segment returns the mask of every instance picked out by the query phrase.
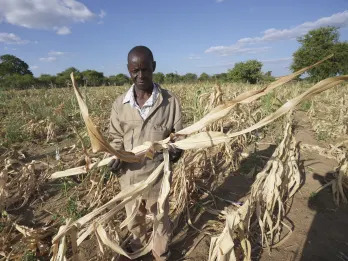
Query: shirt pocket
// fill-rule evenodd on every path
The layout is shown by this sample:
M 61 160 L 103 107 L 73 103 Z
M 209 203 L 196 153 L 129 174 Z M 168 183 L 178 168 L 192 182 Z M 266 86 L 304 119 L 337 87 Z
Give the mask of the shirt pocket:
M 150 135 L 151 141 L 157 141 L 162 140 L 168 137 L 170 133 L 170 132 L 167 126 L 163 125 L 158 125 L 156 124 L 152 126 L 152 129 Z
M 137 128 L 141 128 L 138 126 L 141 126 L 141 122 L 140 121 L 128 120 L 130 121 L 126 121 L 122 122 L 124 134 L 124 146 L 125 150 L 129 151 L 133 149 L 134 147 L 134 141 L 136 137 L 134 137 L 135 133 Z

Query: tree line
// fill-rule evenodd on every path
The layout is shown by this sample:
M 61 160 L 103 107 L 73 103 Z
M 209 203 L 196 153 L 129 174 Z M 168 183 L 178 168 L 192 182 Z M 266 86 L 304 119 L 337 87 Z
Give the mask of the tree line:
M 94 70 L 90 70 L 80 71 L 73 66 L 55 75 L 43 74 L 38 77 L 34 77 L 27 63 L 13 55 L 8 54 L 0 56 L 0 89 L 23 89 L 33 87 L 39 88 L 56 87 L 67 87 L 70 83 L 70 73 L 74 72 L 76 80 L 80 85 L 89 86 L 99 86 L 106 85 L 119 86 L 131 83 L 130 78 L 124 74 L 118 74 L 107 77 L 101 72 Z M 308 71 L 307 78 L 310 81 L 318 81 L 328 77 L 339 75 L 348 74 L 348 42 L 340 42 L 338 28 L 334 27 L 324 27 L 307 32 L 307 34 L 297 39 L 300 44 L 300 48 L 293 54 L 293 62 L 290 69 L 294 71 L 310 65 L 330 54 L 334 54 L 333 58 L 319 66 Z M 162 84 L 206 82 L 206 81 L 219 82 L 244 82 L 252 84 L 272 81 L 275 79 L 270 72 L 262 73 L 262 62 L 255 60 L 247 60 L 249 61 L 236 63 L 233 68 L 224 73 L 216 74 L 211 76 L 205 73 L 199 75 L 192 73 L 187 73 L 183 76 L 176 73 L 154 73 L 153 78 L 154 82 Z
M 126 75 L 121 73 L 116 75 L 112 75 L 108 77 L 104 76 L 103 72 L 99 72 L 95 70 L 90 70 L 80 71 L 73 66 L 55 75 L 43 74 L 38 77 L 34 77 L 27 63 L 15 56 L 7 54 L 0 56 L 0 88 L 7 89 L 23 89 L 33 87 L 37 88 L 58 87 L 66 87 L 71 83 L 70 76 L 71 72 L 73 72 L 76 80 L 79 85 L 90 86 L 121 86 L 127 84 L 131 84 L 131 79 Z M 189 83 L 213 81 L 223 82 L 240 81 L 252 83 L 270 81 L 274 80 L 270 72 L 263 74 L 261 71 L 262 63 L 255 60 L 250 60 L 245 62 L 241 62 L 235 65 L 233 69 L 226 73 L 216 74 L 211 76 L 206 73 L 199 74 L 189 73 L 182 75 L 175 73 L 169 73 L 165 74 L 160 72 L 153 74 L 153 81 L 160 84 Z

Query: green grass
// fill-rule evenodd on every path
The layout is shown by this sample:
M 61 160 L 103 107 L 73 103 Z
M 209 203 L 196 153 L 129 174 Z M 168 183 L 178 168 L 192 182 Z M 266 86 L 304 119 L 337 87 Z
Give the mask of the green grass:
M 0 139 L 0 144 L 7 145 L 18 142 L 22 142 L 29 139 L 29 135 L 23 127 L 24 127 L 24 122 L 20 118 L 16 120 L 8 120 L 4 122 L 4 130 L 3 128 L 4 136 L 4 140 Z
M 35 257 L 37 256 L 31 251 L 26 251 L 23 256 L 22 255 L 21 261 L 34 261 L 39 260 Z
M 324 130 L 320 131 L 317 133 L 317 136 L 318 140 L 323 141 L 324 141 L 328 140 L 330 136 L 328 132 Z
M 309 197 L 310 200 L 312 200 L 316 197 L 318 193 L 314 192 L 311 192 L 310 196 Z
M 266 95 L 261 98 L 261 103 L 263 108 L 265 112 L 270 113 L 273 111 L 273 106 L 275 99 L 275 93 L 273 92 L 271 93 L 270 93 Z
M 81 217 L 86 213 L 86 210 L 82 209 L 79 209 L 77 202 L 78 199 L 75 197 L 70 197 L 67 203 L 66 208 L 66 212 L 67 210 L 68 217 L 73 218 L 71 219 L 76 220 Z
M 306 112 L 310 110 L 312 103 L 310 100 L 307 100 L 303 101 L 300 105 L 300 109 Z
M 0 130 L 0 144 L 7 146 L 27 140 L 34 140 L 45 142 L 46 136 L 45 128 L 49 122 L 54 123 L 54 130 L 58 136 L 62 134 L 72 133 L 71 124 L 80 131 L 84 129 L 84 125 L 80 113 L 76 99 L 74 94 L 72 88 L 62 88 L 58 89 L 42 89 L 20 90 L 0 91 L 0 126 L 4 126 Z M 87 99 L 87 103 L 91 110 L 92 117 L 98 117 L 100 122 L 104 128 L 107 126 L 107 118 L 110 112 L 112 103 L 116 97 L 124 91 L 126 87 L 98 87 L 94 88 L 87 88 L 83 90 L 83 94 Z M 29 131 L 29 127 L 33 124 L 39 125 L 40 121 L 46 121 L 39 126 L 42 131 Z
M 61 190 L 64 196 L 67 196 L 70 189 L 75 187 L 78 184 L 76 183 L 70 179 L 68 178 L 63 178 L 61 182 L 62 183 L 59 183 L 60 190 Z M 61 170 L 64 170 L 64 166 L 63 165 Z

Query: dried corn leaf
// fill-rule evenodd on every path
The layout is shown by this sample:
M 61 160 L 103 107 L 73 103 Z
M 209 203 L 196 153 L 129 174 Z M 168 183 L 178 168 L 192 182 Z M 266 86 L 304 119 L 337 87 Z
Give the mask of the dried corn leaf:
M 106 221 L 114 214 L 119 210 L 123 208 L 126 203 L 136 198 L 147 190 L 151 188 L 151 186 L 155 183 L 161 172 L 164 166 L 164 163 L 161 163 L 147 179 L 135 184 L 128 187 L 127 189 L 123 190 L 112 199 L 108 202 L 102 206 L 94 210 L 88 214 L 82 217 L 63 229 L 53 238 L 52 242 L 55 243 L 64 235 L 71 229 L 75 226 L 80 228 L 89 222 L 104 211 L 108 209 L 112 209 L 110 211 L 100 218 L 98 222 L 102 224 L 102 223 Z M 91 233 L 93 229 L 87 233 L 86 237 Z M 122 203 L 117 204 L 120 200 Z
M 338 168 L 336 179 L 333 180 L 332 183 L 333 196 L 335 204 L 338 206 L 342 202 L 346 204 L 348 201 L 347 197 L 348 193 L 348 156 L 346 153 L 346 158 L 344 158 L 341 162 L 339 167 Z
M 97 152 L 101 151 L 109 153 L 114 155 L 124 161 L 131 162 L 138 162 L 142 159 L 135 156 L 133 153 L 124 151 L 116 151 L 106 140 L 92 121 L 89 116 L 88 109 L 77 87 L 76 81 L 75 81 L 73 73 L 70 74 L 73 85 L 74 90 L 80 109 L 83 118 L 87 128 L 88 134 L 90 138 L 93 152 Z
M 103 227 L 100 225 L 98 225 L 96 230 L 100 239 L 104 244 L 117 253 L 132 259 L 135 259 L 148 253 L 152 250 L 153 234 L 153 232 L 151 236 L 147 243 L 144 247 L 132 253 L 129 253 L 124 250 L 123 249 L 120 245 L 110 239 L 107 234 Z
M 60 171 L 53 173 L 50 177 L 50 179 L 54 179 L 66 177 L 80 174 L 84 174 L 88 172 L 91 168 L 95 166 L 95 163 L 91 163 L 86 166 L 82 166 L 74 168 L 69 169 L 64 171 Z M 111 157 L 109 161 L 110 161 L 112 157 Z
M 300 75 L 306 71 L 318 65 L 331 58 L 334 55 L 330 55 L 322 60 L 310 66 L 304 68 L 292 74 L 282 77 L 263 89 L 250 91 L 243 93 L 237 97 L 233 100 L 226 103 L 218 106 L 211 110 L 207 115 L 197 122 L 182 130 L 177 133 L 179 135 L 188 135 L 198 131 L 221 118 L 226 116 L 236 104 L 241 103 L 249 103 L 265 95 L 274 89 L 286 83 Z
M 236 210 L 230 208 L 226 210 L 226 225 L 220 236 L 212 239 L 210 250 L 209 261 L 237 260 L 235 248 L 235 240 L 239 241 L 242 249 L 243 256 L 243 260 L 247 261 L 251 260 L 251 231 L 255 230 L 255 224 L 258 224 L 258 228 L 261 232 L 261 244 L 269 248 L 286 240 L 292 231 L 282 220 L 286 213 L 286 205 L 283 203 L 290 199 L 298 189 L 301 181 L 297 164 L 298 158 L 296 143 L 292 134 L 291 124 L 288 123 L 285 129 L 283 140 L 277 148 L 263 170 L 257 174 L 255 182 L 252 186 L 250 194 L 244 204 Z M 280 233 L 283 227 L 289 228 L 289 235 L 280 239 Z M 250 222 L 252 217 L 256 217 L 258 222 L 254 223 Z
M 321 81 L 312 87 L 302 94 L 287 102 L 283 105 L 276 111 L 263 119 L 257 123 L 243 130 L 229 134 L 225 134 L 217 132 L 204 132 L 193 135 L 186 139 L 181 140 L 174 143 L 173 142 L 173 146 L 182 149 L 193 149 L 209 147 L 209 144 L 214 145 L 229 141 L 231 138 L 245 134 L 251 132 L 268 124 L 272 122 L 285 114 L 296 107 L 300 103 L 304 100 L 309 98 L 341 83 L 348 79 L 348 76 L 339 76 L 326 79 Z M 205 116 L 208 117 L 209 115 Z

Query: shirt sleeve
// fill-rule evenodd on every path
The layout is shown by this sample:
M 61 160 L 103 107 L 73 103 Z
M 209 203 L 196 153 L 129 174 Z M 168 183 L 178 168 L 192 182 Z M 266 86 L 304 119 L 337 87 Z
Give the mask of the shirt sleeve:
M 182 114 L 181 105 L 177 97 L 175 97 L 175 110 L 174 121 L 173 128 L 172 132 L 174 133 L 180 131 L 182 128 L 183 130 L 182 119 Z
M 121 127 L 117 110 L 116 103 L 114 103 L 112 107 L 110 119 L 109 130 L 109 135 L 111 139 L 112 139 L 110 144 L 114 149 L 119 150 L 124 150 L 123 137 L 123 132 Z

